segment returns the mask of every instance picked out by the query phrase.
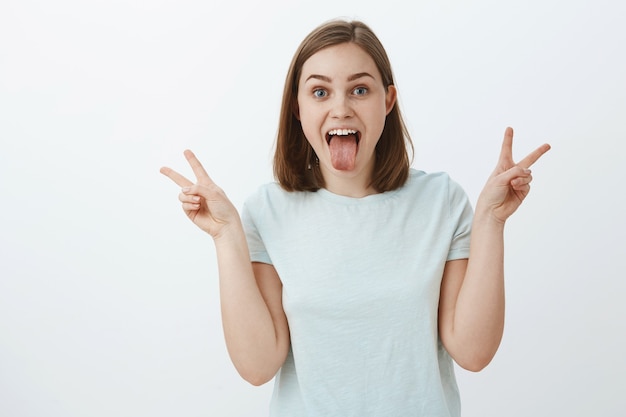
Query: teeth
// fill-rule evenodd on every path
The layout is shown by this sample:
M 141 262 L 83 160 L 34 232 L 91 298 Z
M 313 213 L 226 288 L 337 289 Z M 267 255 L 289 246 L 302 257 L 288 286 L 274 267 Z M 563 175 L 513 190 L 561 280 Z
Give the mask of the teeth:
M 352 135 L 357 133 L 357 131 L 356 130 L 348 129 L 334 129 L 329 132 L 330 137 L 331 136 L 337 135 L 341 136 Z

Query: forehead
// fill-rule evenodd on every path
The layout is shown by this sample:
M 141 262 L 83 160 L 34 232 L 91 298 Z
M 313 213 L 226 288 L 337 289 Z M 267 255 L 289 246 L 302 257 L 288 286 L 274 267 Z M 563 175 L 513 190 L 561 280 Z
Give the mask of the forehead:
M 381 80 L 381 76 L 373 59 L 368 53 L 359 46 L 353 43 L 342 43 L 342 44 L 331 46 L 318 51 L 305 61 L 302 68 L 300 82 L 305 81 L 311 75 L 321 75 L 336 80 L 344 80 L 352 75 L 365 72 L 369 73 L 377 80 Z

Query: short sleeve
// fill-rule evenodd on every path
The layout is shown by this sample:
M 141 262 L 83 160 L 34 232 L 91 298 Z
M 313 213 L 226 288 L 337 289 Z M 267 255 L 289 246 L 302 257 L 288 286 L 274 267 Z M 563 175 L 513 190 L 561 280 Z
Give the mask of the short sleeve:
M 251 198 L 244 203 L 241 218 L 250 254 L 251 261 L 272 264 L 272 263 L 261 236 L 258 225 L 259 219 L 258 204 L 254 204 Z M 254 208 L 258 208 L 255 213 Z
M 468 197 L 464 190 L 457 183 L 450 179 L 449 182 L 449 197 L 451 221 L 454 221 L 455 227 L 449 252 L 448 251 L 447 261 L 461 259 L 465 259 L 469 258 L 470 240 L 473 215 L 473 210 Z

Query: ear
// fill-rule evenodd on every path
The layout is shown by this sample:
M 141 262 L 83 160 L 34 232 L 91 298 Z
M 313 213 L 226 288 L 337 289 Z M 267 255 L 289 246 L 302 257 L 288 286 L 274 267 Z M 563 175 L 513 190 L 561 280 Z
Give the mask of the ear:
M 386 106 L 386 116 L 390 113 L 394 106 L 396 102 L 397 98 L 397 91 L 394 85 L 390 85 L 387 87 L 386 100 L 385 98 Z

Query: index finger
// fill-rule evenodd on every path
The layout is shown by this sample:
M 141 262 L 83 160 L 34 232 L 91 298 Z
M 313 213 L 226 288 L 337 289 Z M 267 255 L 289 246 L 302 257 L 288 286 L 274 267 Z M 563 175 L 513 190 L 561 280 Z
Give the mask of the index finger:
M 190 186 L 194 184 L 188 179 L 182 175 L 172 169 L 168 167 L 162 167 L 160 170 L 161 173 L 169 178 L 182 188 Z
M 510 126 L 505 129 L 505 132 L 501 148 L 499 159 L 502 163 L 509 164 L 513 164 L 512 152 L 513 130 Z
M 200 162 L 192 151 L 188 149 L 184 151 L 184 155 L 189 163 L 198 181 L 204 183 L 212 183 L 212 181 Z
M 551 148 L 550 144 L 544 144 L 539 147 L 529 154 L 522 160 L 516 165 L 518 165 L 524 168 L 528 168 L 534 164 L 537 160 Z

